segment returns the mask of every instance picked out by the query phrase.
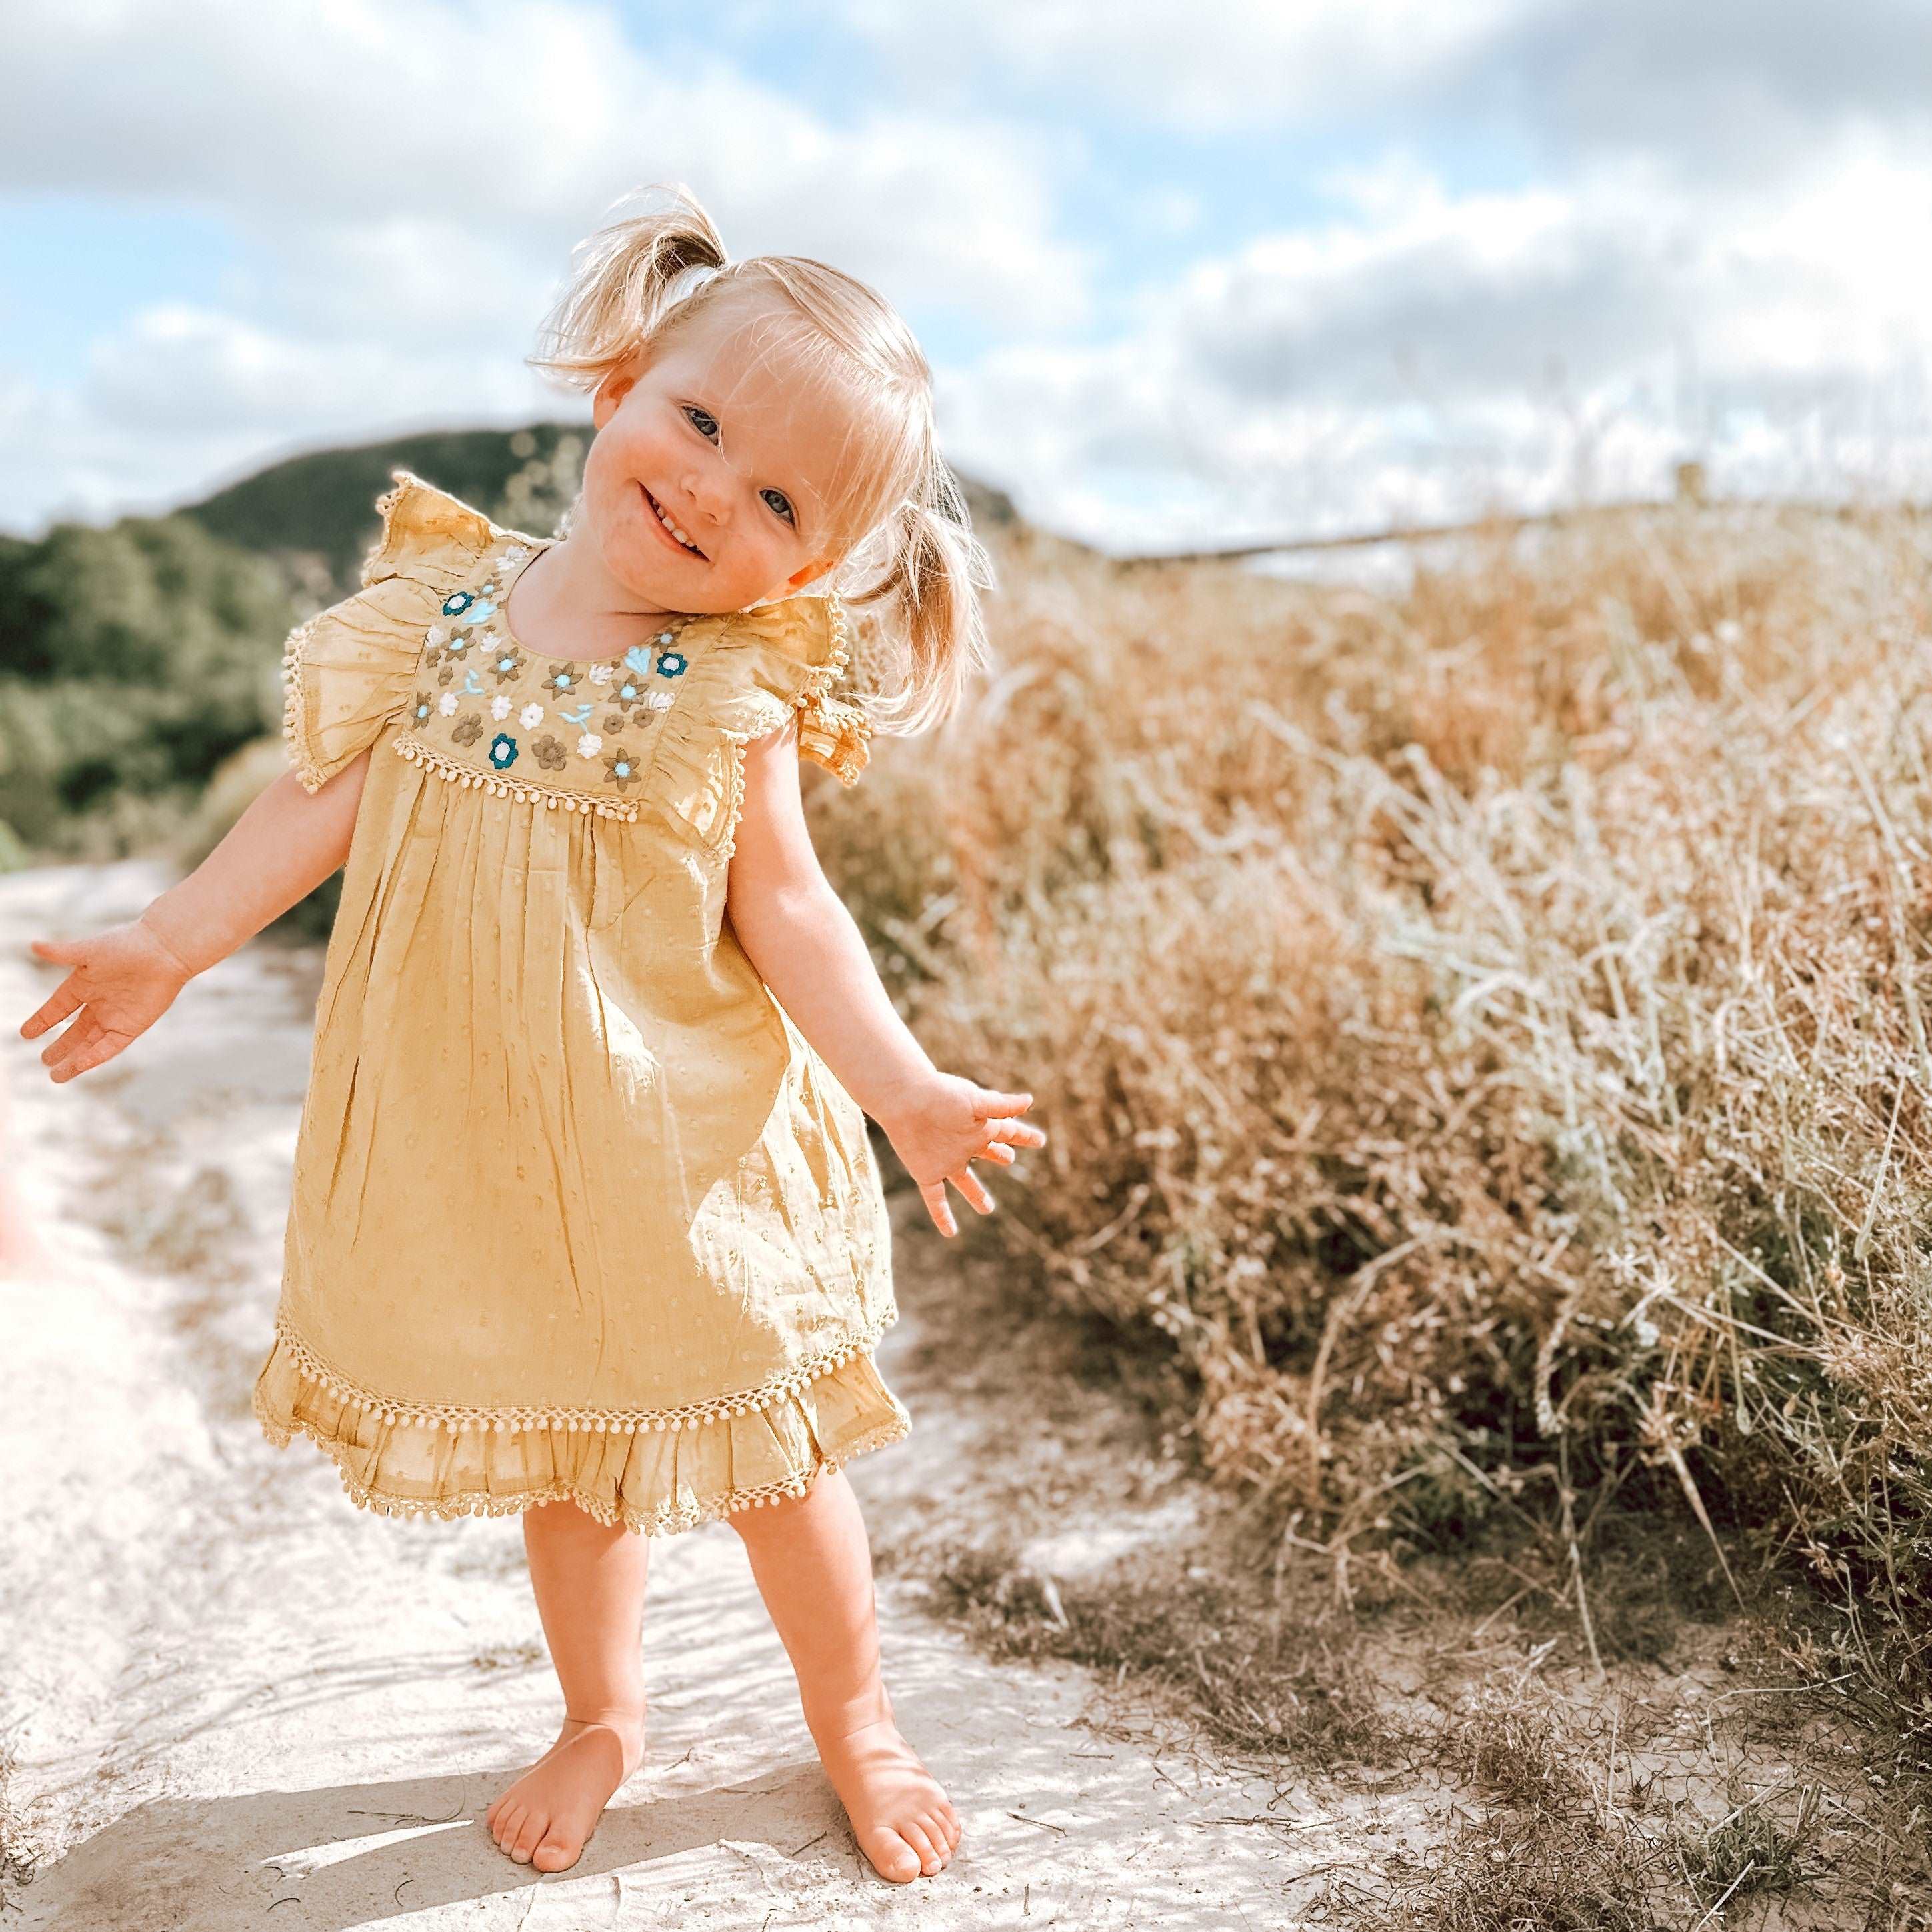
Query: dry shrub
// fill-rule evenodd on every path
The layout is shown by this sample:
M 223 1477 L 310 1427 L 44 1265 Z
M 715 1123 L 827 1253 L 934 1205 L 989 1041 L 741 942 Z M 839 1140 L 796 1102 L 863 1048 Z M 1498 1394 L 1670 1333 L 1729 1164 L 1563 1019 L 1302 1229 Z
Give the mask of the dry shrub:
M 936 744 L 883 748 L 871 800 L 826 800 L 822 839 L 934 1052 L 987 1078 L 1030 1085 L 1053 1142 L 1006 1189 L 997 1227 L 1048 1283 L 1185 1363 L 1208 1462 L 1336 1542 L 1381 1531 L 1453 1539 L 1489 1514 L 1604 1496 L 1682 1507 L 1770 1561 L 1796 1562 L 1854 1616 L 1858 1664 L 1930 1720 L 1925 1630 L 1932 1604 L 1932 1048 L 1926 1036 L 1932 868 L 1927 538 L 1910 515 L 1829 519 L 1735 512 L 1646 513 L 1481 551 L 1394 599 L 1292 586 L 1220 568 L 1009 568 L 997 618 L 1005 663 L 972 711 Z

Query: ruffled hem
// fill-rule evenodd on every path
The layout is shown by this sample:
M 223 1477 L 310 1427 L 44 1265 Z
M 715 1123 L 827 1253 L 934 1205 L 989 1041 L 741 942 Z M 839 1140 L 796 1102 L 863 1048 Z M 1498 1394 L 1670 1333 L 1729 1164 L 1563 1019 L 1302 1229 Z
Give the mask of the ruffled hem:
M 867 1343 L 800 1385 L 788 1384 L 757 1407 L 634 1413 L 614 1426 L 606 1418 L 528 1425 L 478 1411 L 449 1411 L 443 1420 L 390 1420 L 395 1413 L 347 1393 L 297 1340 L 280 1330 L 254 1390 L 254 1412 L 268 1440 L 282 1448 L 302 1433 L 331 1456 L 352 1502 L 380 1514 L 439 1517 L 508 1514 L 558 1500 L 572 1501 L 599 1522 L 650 1535 L 668 1534 L 805 1492 L 819 1472 L 908 1436 L 911 1418 L 881 1378 Z

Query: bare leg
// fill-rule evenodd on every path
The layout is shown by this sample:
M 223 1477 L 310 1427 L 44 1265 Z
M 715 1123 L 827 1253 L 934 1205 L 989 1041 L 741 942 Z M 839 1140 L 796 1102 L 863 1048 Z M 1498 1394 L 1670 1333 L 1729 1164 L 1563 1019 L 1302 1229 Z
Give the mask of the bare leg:
M 946 1796 L 896 1729 L 881 1676 L 869 1547 L 856 1499 L 842 1471 L 822 1470 L 803 1496 L 737 1512 L 727 1519 L 745 1541 L 758 1588 L 796 1672 L 805 1716 L 829 1776 L 850 1817 L 860 1847 L 883 1876 L 898 1883 L 940 1871 L 960 1840 L 960 1822 Z
M 647 1539 L 623 1528 L 606 1528 L 572 1503 L 558 1502 L 527 1509 L 522 1519 L 530 1570 L 547 1641 L 564 1696 L 566 1717 L 559 1737 L 549 1751 L 496 1800 L 485 1818 L 495 1842 L 515 1860 L 547 1871 L 565 1869 L 576 1862 L 610 1797 L 641 1760 L 644 1723 L 641 1631 L 648 1556 Z

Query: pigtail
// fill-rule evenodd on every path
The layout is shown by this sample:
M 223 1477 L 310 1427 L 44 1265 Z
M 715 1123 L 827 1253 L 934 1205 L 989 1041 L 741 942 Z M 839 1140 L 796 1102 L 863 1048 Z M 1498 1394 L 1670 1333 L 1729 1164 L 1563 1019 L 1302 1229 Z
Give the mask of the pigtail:
M 574 250 L 569 283 L 538 333 L 539 350 L 526 361 L 569 387 L 592 392 L 642 344 L 652 336 L 668 310 L 694 290 L 700 272 L 722 270 L 730 261 L 716 226 L 687 188 L 676 184 L 665 188 L 669 205 L 620 217 L 598 230 Z
M 973 532 L 964 497 L 947 464 L 934 452 L 920 487 L 886 519 L 880 535 L 885 554 L 878 578 L 865 590 L 840 592 L 845 602 L 860 607 L 889 601 L 895 608 L 901 661 L 897 689 L 867 697 L 866 710 L 882 731 L 912 734 L 940 723 L 956 707 L 968 683 L 988 663 L 988 642 L 980 592 L 996 587 L 991 556 Z

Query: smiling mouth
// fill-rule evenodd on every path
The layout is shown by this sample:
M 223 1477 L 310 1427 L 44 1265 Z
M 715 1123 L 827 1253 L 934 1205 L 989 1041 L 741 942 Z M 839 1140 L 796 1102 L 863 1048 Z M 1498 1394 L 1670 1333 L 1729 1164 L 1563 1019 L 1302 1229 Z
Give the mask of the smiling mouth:
M 677 547 L 703 560 L 706 555 L 673 526 L 671 521 L 647 488 L 640 483 L 640 489 L 659 526 Z

